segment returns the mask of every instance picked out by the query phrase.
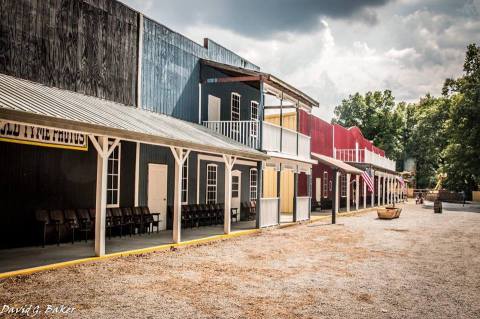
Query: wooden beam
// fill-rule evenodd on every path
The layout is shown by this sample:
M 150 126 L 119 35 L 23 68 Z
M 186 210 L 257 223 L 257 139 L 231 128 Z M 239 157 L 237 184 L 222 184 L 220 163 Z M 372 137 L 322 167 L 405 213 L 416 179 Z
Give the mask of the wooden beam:
M 223 83 L 242 82 L 260 81 L 262 76 L 239 76 L 237 77 L 233 77 L 213 78 L 209 78 L 203 81 L 203 83 L 209 84 L 218 83 Z

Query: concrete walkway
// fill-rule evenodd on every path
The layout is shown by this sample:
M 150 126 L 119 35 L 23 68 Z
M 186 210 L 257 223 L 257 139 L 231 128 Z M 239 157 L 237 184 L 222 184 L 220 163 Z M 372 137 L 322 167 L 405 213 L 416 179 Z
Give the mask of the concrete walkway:
M 43 248 L 39 246 L 8 249 L 0 250 L 0 273 L 52 264 L 62 262 L 91 257 L 94 257 L 94 244 L 93 240 L 89 240 L 86 244 L 85 241 L 70 243 L 64 243 L 59 246 L 53 245 L 48 245 Z M 158 233 L 135 235 L 130 236 L 106 238 L 106 253 L 109 254 L 163 245 L 172 243 L 172 230 L 166 230 Z M 188 241 L 223 234 L 223 225 L 218 225 L 214 226 L 207 226 L 190 229 L 182 229 L 182 241 Z M 232 231 L 251 229 L 255 228 L 255 221 L 244 221 L 240 222 L 232 223 Z

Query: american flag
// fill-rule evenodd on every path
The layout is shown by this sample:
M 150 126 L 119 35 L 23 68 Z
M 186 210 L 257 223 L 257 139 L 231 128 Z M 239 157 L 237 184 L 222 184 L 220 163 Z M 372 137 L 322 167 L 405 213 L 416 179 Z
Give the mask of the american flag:
M 396 176 L 396 178 L 399 182 L 401 186 L 402 189 L 405 188 L 405 183 L 403 178 L 398 176 Z
M 362 177 L 367 185 L 370 192 L 373 192 L 374 186 L 374 182 L 370 174 L 370 172 L 367 168 L 362 174 Z

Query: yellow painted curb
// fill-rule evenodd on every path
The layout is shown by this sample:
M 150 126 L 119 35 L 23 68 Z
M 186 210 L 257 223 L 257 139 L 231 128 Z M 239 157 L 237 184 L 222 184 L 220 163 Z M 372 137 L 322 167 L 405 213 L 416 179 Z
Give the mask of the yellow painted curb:
M 129 256 L 168 250 L 172 248 L 197 245 L 209 242 L 213 242 L 246 235 L 253 234 L 261 232 L 261 229 L 252 229 L 248 230 L 235 231 L 228 234 L 217 235 L 191 240 L 173 244 L 167 244 L 151 247 L 108 254 L 100 257 L 91 257 L 62 262 L 41 266 L 24 269 L 2 273 L 0 273 L 0 279 L 3 279 L 16 276 L 27 275 L 39 272 L 63 268 L 70 266 L 114 258 Z

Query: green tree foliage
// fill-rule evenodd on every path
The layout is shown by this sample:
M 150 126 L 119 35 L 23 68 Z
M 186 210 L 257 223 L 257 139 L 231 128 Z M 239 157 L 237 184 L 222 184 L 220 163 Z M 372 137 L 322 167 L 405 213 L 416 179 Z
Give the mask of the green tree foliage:
M 480 182 L 480 46 L 471 43 L 467 49 L 463 70 L 465 74 L 457 79 L 446 79 L 441 97 L 434 97 L 428 94 L 417 103 L 407 104 L 403 102 L 396 104 L 391 91 L 377 92 L 368 92 L 364 95 L 357 93 L 344 100 L 335 108 L 335 118 L 332 122 L 340 124 L 346 127 L 357 126 L 361 129 L 365 137 L 373 141 L 375 145 L 385 150 L 388 157 L 397 160 L 397 169 L 402 169 L 402 160 L 412 156 L 417 162 L 417 188 L 434 187 L 439 173 L 446 173 L 447 177 L 443 186 L 451 190 L 465 190 L 468 194 L 470 190 L 478 189 Z
M 446 79 L 442 94 L 453 101 L 448 124 L 448 146 L 443 150 L 442 155 L 445 159 L 442 171 L 448 174 L 445 184 L 449 189 L 469 191 L 473 189 L 477 189 L 480 184 L 480 46 L 471 43 L 467 49 L 465 61 L 463 69 L 464 73 L 463 76 L 457 79 Z
M 367 92 L 364 96 L 358 93 L 351 95 L 335 108 L 335 117 L 332 122 L 347 127 L 356 126 L 360 128 L 365 138 L 373 141 L 374 145 L 384 149 L 388 158 L 397 159 L 401 158 L 403 151 L 402 135 L 404 126 L 402 114 L 398 111 L 395 103 L 395 99 L 390 90 L 386 90 L 383 92 L 378 91 L 372 92 Z

